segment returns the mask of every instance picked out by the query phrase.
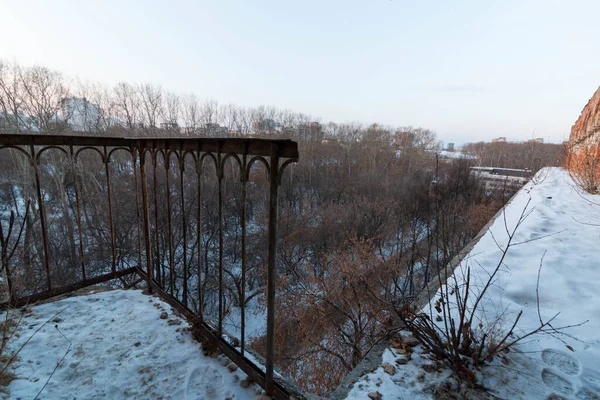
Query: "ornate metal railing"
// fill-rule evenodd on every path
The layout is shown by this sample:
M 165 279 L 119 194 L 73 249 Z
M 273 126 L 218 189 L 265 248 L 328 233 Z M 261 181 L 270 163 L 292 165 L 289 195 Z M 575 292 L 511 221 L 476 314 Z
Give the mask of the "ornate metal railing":
M 214 339 L 226 354 L 270 395 L 280 398 L 289 398 L 289 391 L 273 379 L 278 190 L 285 167 L 298 160 L 298 144 L 290 140 L 170 138 L 129 138 L 20 134 L 16 135 L 0 135 L 0 214 L 4 225 L 22 226 L 12 232 L 11 252 L 3 252 L 2 265 L 13 305 L 20 305 L 117 278 L 135 285 L 135 273 L 146 282 L 148 291 L 157 293 L 182 313 L 206 336 Z M 260 165 L 265 167 L 268 196 L 262 208 L 268 227 L 263 227 L 267 260 L 256 262 L 267 271 L 255 279 L 266 282 L 266 349 L 264 368 L 259 367 L 248 354 L 245 329 L 248 259 L 247 198 L 248 186 Z M 237 341 L 227 337 L 223 328 L 225 308 L 224 270 L 239 279 L 241 332 Z M 225 252 L 242 255 L 232 265 L 226 265 Z M 237 231 L 238 224 L 241 231 L 239 241 L 230 238 L 230 231 Z M 223 224 L 236 225 L 235 229 L 225 229 Z M 237 210 L 235 217 L 230 216 L 232 208 Z M 240 244 L 241 250 L 228 248 Z

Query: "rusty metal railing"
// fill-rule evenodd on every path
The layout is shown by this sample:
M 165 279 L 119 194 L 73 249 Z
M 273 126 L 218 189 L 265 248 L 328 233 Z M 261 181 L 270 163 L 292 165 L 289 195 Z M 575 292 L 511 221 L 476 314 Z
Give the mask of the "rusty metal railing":
M 23 304 L 135 273 L 145 280 L 149 291 L 157 293 L 176 308 L 208 336 L 214 338 L 225 353 L 270 395 L 286 399 L 290 393 L 273 379 L 278 190 L 285 167 L 298 160 L 298 144 L 290 140 L 170 138 L 129 138 L 20 134 L 0 136 L 0 216 L 5 219 L 11 207 L 19 211 L 25 230 L 16 258 L 4 268 L 9 284 L 12 304 Z M 226 198 L 226 173 L 235 177 L 241 188 L 240 198 L 236 199 L 241 227 L 241 297 L 245 299 L 247 265 L 247 190 L 252 168 L 263 164 L 268 182 L 268 254 L 266 264 L 266 348 L 264 371 L 248 358 L 245 328 L 245 301 L 241 301 L 241 332 L 238 345 L 224 337 L 224 219 L 224 205 L 232 199 Z M 203 202 L 203 185 L 211 178 L 215 197 L 217 246 L 203 248 L 203 213 L 209 206 Z M 215 257 L 217 293 L 206 293 L 207 256 Z M 204 302 L 209 298 L 218 299 L 216 320 L 207 319 Z M 28 216 L 23 210 L 24 204 L 32 209 Z

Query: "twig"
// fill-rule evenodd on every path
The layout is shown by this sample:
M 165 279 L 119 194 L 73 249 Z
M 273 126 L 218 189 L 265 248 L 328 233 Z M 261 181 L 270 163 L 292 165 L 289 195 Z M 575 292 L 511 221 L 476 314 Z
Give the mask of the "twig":
M 565 232 L 568 229 L 563 229 L 563 230 L 549 234 L 541 236 L 526 240 L 521 242 L 513 243 L 512 246 L 517 246 L 519 245 L 528 243 L 546 238 L 552 236 Z
M 536 299 L 537 311 L 540 324 L 543 325 L 543 321 L 541 315 L 540 307 L 539 290 L 539 286 L 541 271 L 543 263 L 543 260 L 546 254 L 547 250 L 545 250 L 541 258 L 540 263 L 538 270 L 537 280 L 536 287 Z
M 52 372 L 41 389 L 40 390 L 35 397 L 34 400 L 38 399 L 40 395 L 43 391 L 60 365 L 63 361 L 70 351 L 72 346 L 72 342 L 59 330 L 58 325 L 55 325 L 55 328 L 63 338 L 68 341 L 69 345 L 65 353 L 62 358 L 58 361 Z
M 587 223 L 582 221 L 577 220 L 575 217 L 572 217 L 572 219 L 579 223 L 584 225 L 593 226 L 597 227 L 600 226 L 600 224 Z

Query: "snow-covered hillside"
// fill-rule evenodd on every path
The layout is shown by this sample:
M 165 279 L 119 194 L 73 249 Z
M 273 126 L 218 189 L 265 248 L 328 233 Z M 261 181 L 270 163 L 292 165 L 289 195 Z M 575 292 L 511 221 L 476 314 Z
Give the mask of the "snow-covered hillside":
M 39 398 L 44 399 L 66 398 L 89 399 L 93 398 L 112 399 L 134 398 L 139 399 L 245 399 L 256 398 L 260 388 L 254 384 L 245 389 L 239 384 L 247 375 L 232 366 L 226 357 L 212 358 L 204 356 L 200 344 L 193 340 L 184 320 L 173 314 L 169 306 L 155 297 L 144 295 L 138 290 L 116 290 L 63 299 L 29 308 L 19 326 L 18 335 L 10 342 L 10 349 L 15 352 L 27 339 L 32 338 L 20 351 L 14 372 L 17 378 L 9 385 L 10 398 L 33 399 L 48 381 Z M 53 368 L 65 356 L 53 375 Z
M 539 304 L 541 317 L 545 321 L 560 313 L 552 323 L 553 327 L 578 325 L 564 331 L 567 335 L 539 334 L 528 338 L 503 360 L 498 360 L 483 370 L 480 379 L 494 397 L 505 399 L 600 399 L 600 196 L 583 193 L 575 186 L 567 172 L 557 167 L 541 171 L 533 180 L 523 187 L 455 271 L 458 281 L 462 280 L 467 265 L 471 266 L 472 280 L 481 288 L 499 261 L 508 236 L 523 213 L 530 213 L 518 229 L 496 280 L 487 293 L 483 311 L 478 316 L 483 323 L 498 322 L 506 332 L 519 312 L 523 311 L 516 333 L 521 335 L 540 326 L 537 306 L 536 281 L 540 269 Z M 348 398 L 364 398 L 370 393 L 374 399 L 378 391 L 384 398 L 432 398 L 432 384 L 437 384 L 448 377 L 449 373 L 435 365 L 428 354 L 421 354 L 419 346 L 413 348 L 414 352 L 407 363 L 406 347 L 391 346 L 384 352 L 382 363 L 386 362 L 395 367 L 386 373 L 382 367 L 360 379 L 353 387 Z M 429 312 L 429 305 L 424 311 Z

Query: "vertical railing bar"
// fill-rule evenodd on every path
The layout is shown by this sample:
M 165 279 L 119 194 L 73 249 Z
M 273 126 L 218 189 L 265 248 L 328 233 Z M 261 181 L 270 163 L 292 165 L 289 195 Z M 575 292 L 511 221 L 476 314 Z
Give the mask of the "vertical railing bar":
M 166 184 L 167 204 L 167 218 L 168 230 L 169 252 L 169 284 L 170 293 L 173 297 L 174 293 L 174 255 L 171 218 L 172 207 L 171 200 L 171 191 L 169 178 L 170 162 L 170 151 L 167 149 L 165 157 Z
M 141 220 L 138 189 L 137 164 L 137 153 L 136 149 L 132 146 L 131 151 L 132 159 L 134 176 L 135 196 L 136 207 L 137 225 L 138 249 L 138 267 L 142 269 L 142 255 L 141 232 Z
M 157 159 L 158 151 L 155 149 L 152 154 L 153 168 L 153 183 L 154 205 L 155 231 L 156 255 L 156 278 L 159 286 L 164 289 L 163 282 L 163 277 L 164 269 L 160 257 L 160 247 L 159 224 L 158 199 L 157 180 Z M 163 160 L 164 162 L 164 155 Z
M 268 252 L 267 281 L 267 316 L 266 337 L 267 341 L 266 346 L 266 362 L 265 391 L 271 397 L 274 393 L 273 373 L 274 363 L 274 345 L 275 291 L 276 269 L 277 231 L 278 195 L 279 150 L 276 143 L 272 143 L 270 153 L 270 169 L 269 178 L 270 184 L 269 207 Z
M 219 294 L 218 327 L 218 334 L 220 338 L 222 335 L 223 309 L 223 217 L 222 213 L 223 197 L 222 189 L 223 169 L 221 151 L 221 147 L 222 143 L 219 141 L 218 147 L 217 162 L 218 194 L 218 208 L 219 242 L 219 269 L 218 274 Z
M 245 322 L 246 278 L 246 270 L 247 266 L 246 253 L 246 203 L 247 177 L 246 172 L 248 147 L 246 143 L 244 150 L 241 175 L 242 185 L 241 214 L 241 227 L 242 233 L 241 244 L 242 260 L 241 283 L 241 321 L 240 344 L 240 351 L 242 356 L 244 356 L 245 346 Z
M 148 293 L 152 293 L 152 287 L 151 282 L 153 274 L 150 233 L 149 216 L 149 208 L 147 184 L 146 168 L 145 163 L 145 158 L 147 150 L 142 148 L 138 148 L 140 155 L 140 176 L 142 191 L 142 203 L 144 222 L 144 239 L 146 251 L 147 283 L 147 287 Z
M 30 145 L 31 154 L 35 177 L 37 194 L 38 206 L 40 213 L 40 218 L 42 233 L 42 241 L 44 256 L 43 254 L 44 266 L 46 271 L 47 285 L 48 290 L 52 289 L 50 274 L 49 254 L 46 225 L 45 214 L 42 197 L 41 190 L 41 185 L 39 173 L 39 159 L 36 157 L 34 145 Z
M 183 229 L 183 296 L 183 303 L 187 308 L 188 302 L 188 281 L 187 258 L 187 226 L 185 210 L 184 187 L 185 156 L 185 153 L 181 149 L 180 156 L 180 181 L 181 203 L 181 210 Z
M 111 240 L 112 264 L 112 271 L 115 272 L 116 270 L 116 259 L 115 236 L 113 219 L 112 208 L 112 202 L 111 189 L 109 169 L 109 159 L 106 146 L 107 145 L 103 146 L 104 150 L 104 155 L 105 171 L 107 187 L 108 204 L 109 220 L 109 224 Z
M 82 274 L 82 278 L 85 282 L 86 278 L 85 259 L 84 253 L 82 226 L 81 218 L 80 199 L 77 181 L 78 174 L 77 173 L 76 162 L 74 154 L 73 146 L 70 144 L 70 152 L 72 169 L 73 177 L 73 184 L 75 193 L 76 209 L 76 220 L 78 229 L 79 239 L 79 251 L 81 267 Z
M 198 143 L 197 156 L 197 182 L 198 186 L 197 209 L 197 229 L 198 251 L 198 269 L 197 273 L 198 297 L 198 306 L 199 310 L 198 313 L 201 321 L 203 321 L 203 303 L 202 280 L 202 168 L 201 149 L 201 145 Z

